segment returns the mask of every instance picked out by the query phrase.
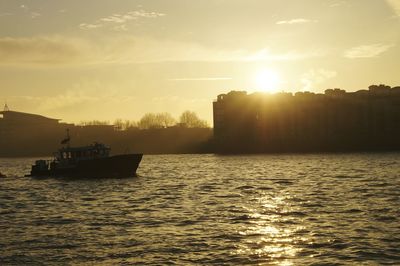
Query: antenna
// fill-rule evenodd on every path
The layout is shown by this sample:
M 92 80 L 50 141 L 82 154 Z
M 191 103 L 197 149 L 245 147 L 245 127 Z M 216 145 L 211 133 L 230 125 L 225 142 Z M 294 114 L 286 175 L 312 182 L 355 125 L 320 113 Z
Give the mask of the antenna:
M 61 141 L 61 144 L 67 144 L 67 147 L 69 147 L 70 141 L 69 129 L 67 127 L 66 131 L 67 135 L 66 138 Z

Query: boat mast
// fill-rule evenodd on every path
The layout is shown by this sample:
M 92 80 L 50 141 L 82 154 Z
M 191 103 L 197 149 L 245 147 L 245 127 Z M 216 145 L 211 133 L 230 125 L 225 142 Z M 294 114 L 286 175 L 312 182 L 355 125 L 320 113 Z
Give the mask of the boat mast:
M 70 139 L 69 130 L 67 127 L 66 132 L 67 135 L 66 138 L 61 141 L 61 144 L 67 144 L 68 149 L 70 146 Z

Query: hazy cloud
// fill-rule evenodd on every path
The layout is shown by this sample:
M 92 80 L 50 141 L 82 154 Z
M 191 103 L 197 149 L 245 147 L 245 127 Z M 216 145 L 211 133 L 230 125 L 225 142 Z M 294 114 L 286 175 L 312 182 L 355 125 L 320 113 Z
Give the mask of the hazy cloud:
M 82 48 L 82 44 L 78 41 L 55 36 L 56 37 L 45 37 L 23 38 L 0 38 L 0 64 L 18 65 L 19 64 L 62 64 L 75 61 L 79 58 Z
M 113 28 L 115 31 L 127 31 L 128 29 L 127 25 L 125 24 L 120 24 L 122 25 L 118 25 Z
M 39 97 L 35 98 L 39 101 L 38 110 L 43 111 L 55 110 L 65 108 L 72 108 L 78 106 L 82 104 L 86 104 L 96 102 L 98 102 L 100 97 L 98 96 L 92 96 L 83 91 L 75 91 L 71 90 L 64 93 L 55 96 Z M 102 99 L 105 100 L 107 99 Z
M 80 65 L 103 64 L 118 64 L 141 63 L 175 61 L 199 61 L 206 62 L 247 61 L 277 61 L 300 60 L 321 55 L 319 51 L 303 52 L 291 51 L 280 53 L 273 52 L 267 49 L 263 49 L 259 51 L 217 49 L 203 46 L 197 43 L 166 40 L 161 41 L 156 39 L 134 37 L 127 35 L 119 35 L 121 36 L 106 37 L 98 39 L 94 42 L 87 39 L 58 36 L 23 38 L 0 38 L 0 65 Z M 114 30 L 125 31 L 124 24 L 118 24 L 119 28 Z M 85 25 L 88 27 L 97 27 L 93 26 Z
M 36 12 L 31 12 L 31 14 L 30 14 L 32 19 L 34 19 L 41 16 L 41 14 Z
M 335 8 L 333 7 L 338 7 L 346 5 L 350 5 L 349 4 L 346 0 L 336 0 L 329 4 L 329 7 Z
M 391 44 L 373 44 L 371 45 L 363 45 L 356 47 L 354 47 L 346 51 L 343 55 L 347 58 L 355 59 L 353 58 L 371 58 L 380 56 L 381 54 L 385 52 L 389 49 L 395 45 Z
M 0 17 L 10 16 L 14 14 L 12 13 L 0 13 Z
M 388 4 L 392 7 L 397 16 L 400 16 L 400 0 L 386 0 Z
M 321 69 L 315 70 L 313 69 L 303 74 L 301 78 L 301 82 L 303 85 L 303 90 L 306 91 L 311 91 L 316 88 L 315 87 L 315 86 L 324 82 L 329 79 L 333 78 L 337 76 L 337 72 L 331 70 Z
M 131 11 L 127 13 L 123 14 L 114 14 L 110 16 L 103 18 L 102 17 L 99 21 L 107 22 L 120 23 L 124 23 L 130 20 L 136 20 L 140 18 L 155 18 L 165 16 L 165 14 L 164 13 L 152 12 L 148 12 L 144 10 L 140 10 L 136 11 Z
M 297 19 L 288 20 L 284 20 L 276 22 L 277 25 L 282 25 L 287 24 L 291 25 L 292 24 L 301 24 L 310 23 L 314 23 L 318 22 L 317 20 L 313 20 L 301 18 L 297 18 Z
M 61 84 L 58 88 L 57 93 L 46 96 L 43 95 L 39 96 L 23 96 L 24 99 L 34 104 L 36 109 L 41 112 L 45 112 L 64 109 L 70 109 L 75 112 L 79 113 L 79 110 L 73 110 L 78 106 L 84 107 L 90 105 L 90 108 L 97 109 L 97 112 L 101 112 L 95 106 L 110 104 L 123 104 L 127 102 L 131 102 L 136 98 L 130 95 L 118 93 L 114 88 L 122 84 L 117 85 L 107 82 L 97 80 L 97 79 L 86 78 L 84 79 L 75 80 L 73 83 L 66 86 Z
M 41 13 L 36 12 L 32 11 L 31 10 L 27 5 L 23 4 L 19 6 L 21 7 L 20 8 L 24 10 L 24 12 L 28 13 L 31 18 L 34 19 L 41 16 Z
M 102 24 L 93 24 L 81 23 L 79 26 L 80 29 L 87 30 L 99 28 L 103 26 Z
M 172 78 L 167 80 L 170 81 L 215 81 L 228 80 L 232 80 L 232 78 L 226 77 L 200 77 L 198 78 Z
M 124 32 L 127 28 L 126 23 L 130 21 L 134 21 L 145 18 L 145 19 L 156 18 L 165 16 L 165 13 L 153 12 L 149 12 L 142 9 L 140 10 L 132 11 L 122 14 L 113 14 L 107 17 L 101 18 L 93 23 L 82 23 L 78 26 L 82 29 L 93 29 L 108 26 L 106 25 L 111 25 L 113 29 L 121 31 L 122 29 Z M 115 24 L 124 24 L 119 26 L 115 26 Z
M 250 54 L 247 55 L 242 58 L 243 61 L 283 61 L 300 60 L 313 57 L 317 57 L 323 55 L 322 51 L 318 51 L 316 50 L 311 52 L 307 52 L 289 51 L 285 53 L 273 53 L 266 48 L 264 48 L 254 53 Z

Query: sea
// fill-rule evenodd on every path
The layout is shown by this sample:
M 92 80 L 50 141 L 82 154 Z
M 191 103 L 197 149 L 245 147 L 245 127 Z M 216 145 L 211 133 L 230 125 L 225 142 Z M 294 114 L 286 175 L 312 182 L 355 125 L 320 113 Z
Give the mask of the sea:
M 356 153 L 352 154 L 283 154 L 226 156 L 212 155 L 145 155 L 135 177 L 94 179 L 89 177 L 80 179 L 23 177 L 30 171 L 30 165 L 38 158 L 0 158 L 0 172 L 8 176 L 0 179 L 0 265 L 365 265 L 400 265 L 400 153 Z

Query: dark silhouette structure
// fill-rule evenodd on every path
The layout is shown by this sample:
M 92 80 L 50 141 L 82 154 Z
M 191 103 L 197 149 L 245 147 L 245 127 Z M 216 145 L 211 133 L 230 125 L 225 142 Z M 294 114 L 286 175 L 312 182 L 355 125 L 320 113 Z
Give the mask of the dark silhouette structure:
M 227 94 L 219 95 L 217 100 L 213 103 L 214 125 L 214 143 L 216 152 L 221 153 L 294 152 L 378 151 L 400 150 L 400 87 L 393 88 L 383 85 L 371 85 L 369 89 L 350 93 L 340 89 L 327 89 L 324 94 L 318 94 L 307 92 L 267 94 L 263 93 L 254 93 L 249 95 L 243 91 L 232 91 Z
M 109 156 L 110 148 L 100 143 L 96 143 L 92 145 L 79 147 L 69 147 L 70 136 L 68 135 L 63 142 L 68 145 L 63 147 L 55 154 L 55 158 L 51 161 L 43 160 L 36 160 L 35 164 L 32 166 L 30 176 L 52 176 L 71 177 L 96 178 L 101 177 L 105 178 L 116 177 L 128 177 L 136 175 L 136 171 L 142 158 L 143 154 L 122 154 L 113 156 Z
M 60 123 L 59 119 L 48 118 L 40 115 L 11 111 L 7 108 L 4 108 L 4 111 L 0 112 L 0 156 L 24 156 L 49 154 L 49 143 L 60 144 L 60 137 L 64 136 L 66 128 L 72 127 L 72 124 Z
M 212 129 L 208 128 L 191 128 L 184 125 L 180 125 L 162 128 L 155 128 L 141 129 L 134 127 L 124 130 L 120 130 L 116 126 L 103 124 L 79 125 L 65 123 L 61 123 L 59 119 L 48 118 L 40 115 L 11 111 L 7 108 L 0 112 L 0 157 L 37 156 L 49 156 L 60 147 L 60 143 L 65 135 L 66 129 L 69 129 L 72 141 L 70 145 L 79 146 L 87 145 L 96 141 L 108 144 L 112 148 L 111 155 L 131 152 L 148 154 L 189 153 L 208 153 L 212 151 L 208 141 L 212 138 Z

